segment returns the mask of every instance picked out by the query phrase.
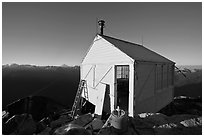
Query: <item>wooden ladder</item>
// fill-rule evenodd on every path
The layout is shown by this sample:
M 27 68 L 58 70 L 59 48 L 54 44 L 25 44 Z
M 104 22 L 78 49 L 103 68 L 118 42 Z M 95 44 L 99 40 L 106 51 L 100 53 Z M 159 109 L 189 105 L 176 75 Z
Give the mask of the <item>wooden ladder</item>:
M 81 99 L 81 95 L 84 89 L 84 97 L 87 101 L 88 99 L 88 91 L 87 84 L 86 80 L 81 80 L 79 84 L 79 85 L 75 98 L 74 103 L 72 107 L 71 116 L 73 120 L 75 116 L 77 111 L 81 109 L 82 105 L 81 103 L 80 105 L 80 101 L 82 104 Z

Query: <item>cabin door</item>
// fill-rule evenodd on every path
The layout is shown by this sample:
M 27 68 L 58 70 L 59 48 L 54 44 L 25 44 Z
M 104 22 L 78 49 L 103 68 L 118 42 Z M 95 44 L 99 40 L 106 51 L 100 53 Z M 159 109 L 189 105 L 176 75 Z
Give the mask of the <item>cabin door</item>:
M 117 98 L 117 102 L 116 106 L 118 106 L 122 109 L 126 111 L 128 111 L 129 95 L 129 65 L 116 65 L 115 68 L 115 72 L 116 76 L 115 74 L 116 81 L 115 79 L 116 85 L 116 90 Z

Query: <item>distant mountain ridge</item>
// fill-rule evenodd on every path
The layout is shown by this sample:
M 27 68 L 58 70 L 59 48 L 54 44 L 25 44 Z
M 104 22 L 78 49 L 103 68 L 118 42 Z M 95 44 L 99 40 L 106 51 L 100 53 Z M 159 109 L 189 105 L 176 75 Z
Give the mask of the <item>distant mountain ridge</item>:
M 69 66 L 65 65 L 59 66 L 46 66 L 24 65 L 12 64 L 10 65 L 3 65 L 2 68 L 2 106 L 4 107 L 8 104 L 18 99 L 23 98 L 27 96 L 35 94 L 35 95 L 44 96 L 50 98 L 63 105 L 70 107 L 73 103 L 74 98 L 77 90 L 80 77 L 79 74 L 80 69 L 79 66 Z
M 182 70 L 187 69 L 192 70 L 190 71 L 198 70 L 202 70 L 202 65 L 177 65 L 175 66 Z
M 64 68 L 69 67 L 79 67 L 77 65 L 73 66 L 68 66 L 70 65 L 63 64 L 60 66 L 51 66 L 53 65 L 49 66 L 51 65 L 40 66 L 36 65 L 25 64 L 21 64 L 11 63 L 13 64 L 8 64 L 2 65 L 2 68 L 11 67 L 13 68 L 18 67 L 26 67 L 30 68 L 35 67 L 33 68 L 39 67 L 43 68 L 47 67 L 45 68 L 51 67 L 49 68 L 58 67 L 66 67 Z
M 30 68 L 34 67 L 34 68 L 38 67 L 43 68 L 49 68 L 64 67 L 62 68 L 71 67 L 80 67 L 78 65 L 72 66 L 68 66 L 70 65 L 63 64 L 60 66 L 51 66 L 53 65 L 49 66 L 50 65 L 46 66 L 47 65 L 43 66 L 34 65 L 26 64 L 18 64 L 14 63 L 12 64 L 8 64 L 2 65 L 2 68 L 11 67 L 13 68 L 18 67 L 25 67 Z M 182 70 L 186 68 L 187 69 L 191 70 L 198 69 L 202 69 L 202 65 L 177 65 L 175 66 Z

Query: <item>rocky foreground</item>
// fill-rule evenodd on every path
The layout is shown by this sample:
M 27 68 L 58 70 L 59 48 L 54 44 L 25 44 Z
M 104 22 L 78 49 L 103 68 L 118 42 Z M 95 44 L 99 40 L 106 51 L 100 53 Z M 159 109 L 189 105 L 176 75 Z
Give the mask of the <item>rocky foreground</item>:
M 68 110 L 64 110 L 54 115 L 45 117 L 38 121 L 32 114 L 23 113 L 21 114 L 16 114 L 11 116 L 8 111 L 3 111 L 3 119 L 2 130 L 3 134 L 17 134 L 21 135 L 25 134 L 50 135 L 103 135 L 158 135 L 202 135 L 202 104 L 201 98 L 197 98 L 177 97 L 174 101 L 157 113 L 146 113 L 138 114 L 136 118 L 126 116 L 126 120 L 121 124 L 123 127 L 119 129 L 110 124 L 107 119 L 102 120 L 97 118 L 92 114 L 86 114 L 79 116 L 74 120 L 71 120 Z

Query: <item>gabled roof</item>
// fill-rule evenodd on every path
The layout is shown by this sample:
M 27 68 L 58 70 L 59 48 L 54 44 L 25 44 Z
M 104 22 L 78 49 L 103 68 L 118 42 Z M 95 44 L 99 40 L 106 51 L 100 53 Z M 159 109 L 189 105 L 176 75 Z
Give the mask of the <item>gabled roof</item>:
M 103 35 L 99 35 L 107 41 L 114 45 L 116 47 L 123 52 L 132 58 L 137 61 L 144 61 L 151 62 L 168 63 L 174 63 L 174 62 L 160 55 L 153 51 L 148 49 L 141 45 L 136 44 L 122 40 L 118 39 Z

